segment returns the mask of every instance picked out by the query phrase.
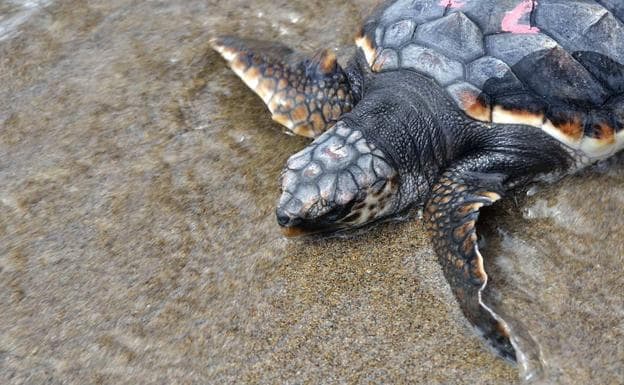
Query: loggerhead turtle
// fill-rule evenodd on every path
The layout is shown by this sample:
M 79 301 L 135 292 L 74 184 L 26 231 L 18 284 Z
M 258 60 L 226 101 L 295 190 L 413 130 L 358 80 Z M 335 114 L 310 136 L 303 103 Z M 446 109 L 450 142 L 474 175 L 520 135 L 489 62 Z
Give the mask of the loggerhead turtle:
M 236 74 L 265 101 L 274 119 L 296 134 L 317 139 L 289 158 L 281 178 L 281 195 L 276 211 L 278 223 L 288 235 L 353 228 L 421 206 L 436 254 L 463 313 L 502 357 L 514 361 L 517 356 L 509 325 L 480 299 L 488 279 L 478 247 L 475 226 L 481 207 L 490 205 L 519 186 L 573 172 L 616 153 L 624 147 L 624 1 L 616 0 L 396 0 L 381 3 L 364 23 L 356 39 L 357 51 L 344 68 L 339 65 L 334 54 L 326 49 L 308 57 L 280 44 L 228 37 L 213 38 L 212 45 L 227 61 Z

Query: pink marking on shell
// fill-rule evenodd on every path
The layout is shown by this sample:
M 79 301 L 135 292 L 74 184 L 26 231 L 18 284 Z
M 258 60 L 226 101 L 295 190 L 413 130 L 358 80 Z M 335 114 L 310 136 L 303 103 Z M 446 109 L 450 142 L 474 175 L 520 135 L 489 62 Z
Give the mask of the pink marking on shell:
M 452 9 L 459 9 L 461 8 L 465 5 L 465 1 L 457 0 L 440 0 L 439 5 L 443 7 L 448 7 Z
M 502 21 L 501 27 L 503 32 L 509 32 L 519 34 L 535 34 L 540 32 L 539 28 L 524 24 L 519 24 L 520 19 L 532 11 L 534 6 L 537 6 L 537 1 L 529 0 L 522 0 L 522 2 L 515 7 L 512 11 L 506 12 L 505 16 Z

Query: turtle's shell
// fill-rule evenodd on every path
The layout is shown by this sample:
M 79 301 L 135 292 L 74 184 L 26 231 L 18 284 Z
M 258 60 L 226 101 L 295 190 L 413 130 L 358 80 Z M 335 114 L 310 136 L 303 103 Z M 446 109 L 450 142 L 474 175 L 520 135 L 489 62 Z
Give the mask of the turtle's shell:
M 624 146 L 624 0 L 397 0 L 383 3 L 364 24 L 356 43 L 364 52 L 374 73 L 402 68 L 414 70 L 430 77 L 447 90 L 451 97 L 468 116 L 486 122 L 524 124 L 539 127 L 574 149 L 580 150 L 592 160 L 608 156 Z

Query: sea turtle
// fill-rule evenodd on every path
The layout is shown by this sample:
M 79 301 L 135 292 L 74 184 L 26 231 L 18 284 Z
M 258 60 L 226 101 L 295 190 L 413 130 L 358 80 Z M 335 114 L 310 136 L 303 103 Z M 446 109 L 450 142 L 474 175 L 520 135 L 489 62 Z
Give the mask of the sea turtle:
M 276 211 L 277 221 L 287 235 L 352 228 L 392 216 L 416 206 L 423 207 L 423 217 L 445 275 L 466 317 L 503 358 L 516 360 L 516 352 L 509 325 L 482 301 L 481 295 L 488 279 L 477 243 L 476 224 L 480 208 L 493 204 L 513 189 L 536 180 L 546 180 L 581 169 L 624 148 L 624 0 L 394 0 L 381 3 L 365 21 L 356 39 L 356 52 L 344 68 L 339 65 L 334 54 L 326 49 L 308 57 L 281 44 L 229 37 L 217 37 L 210 42 L 242 80 L 264 100 L 274 119 L 294 133 L 316 139 L 288 160 L 281 177 L 281 194 Z

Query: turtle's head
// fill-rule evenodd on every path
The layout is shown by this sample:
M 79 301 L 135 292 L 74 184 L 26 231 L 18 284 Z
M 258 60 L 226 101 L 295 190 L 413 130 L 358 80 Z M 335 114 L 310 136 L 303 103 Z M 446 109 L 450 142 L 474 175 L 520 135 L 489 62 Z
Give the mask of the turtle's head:
M 282 226 L 286 235 L 291 236 L 316 232 L 326 232 L 360 226 L 396 212 L 399 200 L 398 176 L 396 170 L 390 165 L 382 151 L 364 138 L 359 130 L 349 128 L 344 122 L 339 122 L 331 129 L 319 137 L 306 148 L 290 157 L 281 177 L 281 186 L 282 194 L 276 211 L 278 224 Z

